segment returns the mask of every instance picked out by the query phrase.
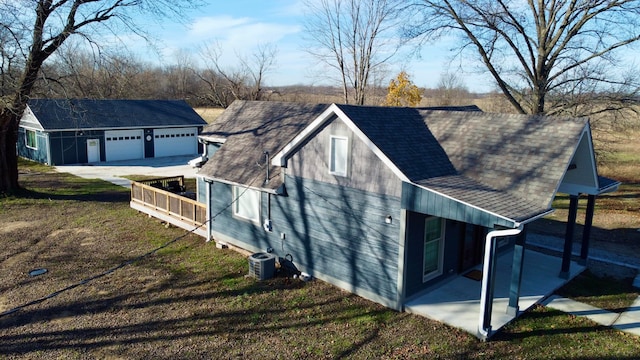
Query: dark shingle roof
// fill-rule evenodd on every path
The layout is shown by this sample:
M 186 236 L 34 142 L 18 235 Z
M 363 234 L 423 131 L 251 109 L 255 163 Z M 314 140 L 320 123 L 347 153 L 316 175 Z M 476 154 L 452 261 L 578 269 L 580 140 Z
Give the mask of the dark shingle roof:
M 505 192 L 543 208 L 548 209 L 588 122 L 587 118 L 572 118 L 503 114 L 447 112 L 421 110 L 422 114 L 428 127 L 445 151 L 458 173 L 497 190 Z
M 424 121 L 417 108 L 353 106 L 347 105 L 337 105 L 355 124 L 411 181 L 427 178 L 457 174 L 456 170 L 443 149 L 428 128 L 424 126 Z
M 235 101 L 217 118 L 215 122 L 204 129 L 202 135 L 226 139 L 225 143 L 202 168 L 199 173 L 217 179 L 233 183 L 275 190 L 282 184 L 279 167 L 269 165 L 269 184 L 263 184 L 266 177 L 265 157 L 264 152 L 268 151 L 272 157 L 279 151 L 318 116 L 327 109 L 328 105 L 322 104 L 304 104 L 300 103 Z
M 508 192 L 500 191 L 469 178 L 461 175 L 453 175 L 427 179 L 417 181 L 416 184 L 436 192 L 470 205 L 516 221 L 523 221 L 544 213 L 547 208 L 541 207 L 528 201 L 528 199 L 516 196 Z
M 411 183 L 478 208 L 519 222 L 547 211 L 587 123 L 586 119 L 480 113 L 476 107 L 452 107 L 439 110 L 429 109 L 336 105 Z M 270 166 L 270 183 L 263 185 L 266 174 L 264 150 L 273 156 L 324 112 L 330 106 L 292 103 L 235 101 L 214 123 L 205 128 L 203 135 L 228 140 L 203 167 L 200 174 L 229 182 L 276 190 L 281 184 L 280 167 Z
M 481 113 L 475 107 L 427 108 L 393 108 L 337 105 L 398 168 L 411 182 L 437 191 L 477 207 L 515 219 L 520 219 L 527 214 L 539 214 L 550 208 L 551 202 L 587 123 L 587 118 L 571 118 Z M 447 186 L 446 181 L 456 184 L 465 186 Z
M 207 123 L 185 102 L 180 100 L 104 100 L 82 99 L 33 99 L 28 102 L 29 107 L 45 130 L 107 129 L 128 128 L 135 128 L 199 126 L 203 126 Z

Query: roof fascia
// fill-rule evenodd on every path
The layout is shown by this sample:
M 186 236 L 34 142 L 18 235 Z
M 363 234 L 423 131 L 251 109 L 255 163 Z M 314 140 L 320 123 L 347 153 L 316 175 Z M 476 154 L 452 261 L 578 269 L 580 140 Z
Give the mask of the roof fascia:
M 617 181 L 616 182 L 609 185 L 605 187 L 599 189 L 597 194 L 594 195 L 599 195 L 607 193 L 614 192 L 618 190 L 621 184 L 621 182 Z
M 592 163 L 592 167 L 595 184 L 598 184 L 597 173 L 595 167 L 595 158 L 594 154 L 593 145 L 591 141 L 590 130 L 589 121 L 587 121 L 584 126 L 579 139 L 576 143 L 572 152 L 569 162 L 566 166 L 563 172 L 561 177 L 556 186 L 554 191 L 554 195 L 546 206 L 550 207 L 554 197 L 562 187 L 562 183 L 567 173 L 569 165 L 576 155 L 579 147 L 586 133 L 588 139 L 588 143 L 590 151 L 590 158 Z
M 590 125 L 590 121 L 587 121 L 583 135 L 587 135 L 586 140 L 588 141 L 589 153 L 591 163 L 592 171 L 592 175 L 594 179 L 595 184 L 599 187 L 599 182 L 597 168 L 597 163 L 595 157 L 595 150 L 593 144 Z M 581 140 L 582 142 L 582 137 Z
M 44 130 L 48 132 L 67 131 L 99 131 L 122 130 L 127 130 L 150 129 L 157 129 L 180 128 L 198 128 L 204 125 L 189 124 L 187 125 L 174 125 L 152 126 L 137 126 L 115 127 L 105 127 L 87 128 L 83 127 L 73 128 L 64 128 L 48 129 Z
M 383 163 L 389 167 L 396 176 L 402 181 L 411 183 L 408 177 L 400 171 L 400 170 L 355 124 L 340 108 L 336 103 L 332 104 L 308 126 L 304 129 L 289 143 L 272 159 L 272 165 L 277 166 L 285 167 L 289 156 L 305 141 L 315 134 L 317 130 L 335 115 L 343 121 L 351 131 L 353 131 L 360 140 L 364 142 L 367 146 Z
M 42 125 L 36 115 L 31 109 L 28 104 L 20 119 L 19 126 L 23 127 L 24 128 L 32 130 L 45 131 L 44 127 Z M 23 124 L 22 123 L 22 119 L 24 119 L 25 115 L 33 119 L 37 125 L 36 127 Z M 30 123 L 34 124 L 33 122 Z
M 326 110 L 315 119 L 288 143 L 271 159 L 271 164 L 275 166 L 286 167 L 287 159 L 289 155 L 297 149 L 299 145 L 312 136 L 314 132 L 318 129 L 335 114 L 337 107 L 335 104 L 331 104 Z
M 218 143 L 223 144 L 226 142 L 227 138 L 223 137 L 210 136 L 206 135 L 199 135 L 198 138 L 207 142 L 212 143 Z
M 432 189 L 428 187 L 411 182 L 408 182 L 413 185 L 442 197 L 458 202 L 464 205 L 478 210 L 491 215 L 492 216 L 505 220 L 514 224 L 519 224 L 520 222 L 502 215 L 487 210 L 450 196 Z
M 229 185 L 240 187 L 244 188 L 272 194 L 278 195 L 278 189 L 271 189 L 252 186 L 222 179 L 208 176 L 199 173 L 195 175 L 202 178 L 205 181 L 210 180 L 210 181 L 223 183 Z

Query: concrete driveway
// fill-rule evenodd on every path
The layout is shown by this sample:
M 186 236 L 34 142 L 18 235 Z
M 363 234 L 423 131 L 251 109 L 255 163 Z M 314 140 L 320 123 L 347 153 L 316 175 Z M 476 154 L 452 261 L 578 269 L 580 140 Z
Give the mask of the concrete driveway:
M 123 176 L 138 175 L 164 177 L 168 177 L 182 175 L 186 178 L 195 178 L 198 168 L 193 168 L 187 164 L 188 161 L 199 156 L 199 154 L 192 155 L 154 158 L 85 164 L 55 166 L 57 171 L 69 173 L 80 177 L 92 179 L 101 179 L 125 187 L 130 187 L 131 181 Z

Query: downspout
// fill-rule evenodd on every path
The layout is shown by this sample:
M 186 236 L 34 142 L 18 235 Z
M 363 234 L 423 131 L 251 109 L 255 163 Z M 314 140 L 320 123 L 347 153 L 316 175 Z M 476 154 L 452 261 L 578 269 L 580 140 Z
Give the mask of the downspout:
M 485 248 L 483 264 L 483 272 L 480 303 L 480 308 L 478 332 L 483 339 L 487 339 L 490 335 L 491 331 L 491 317 L 494 293 L 495 267 L 495 250 L 496 238 L 501 237 L 512 236 L 520 234 L 525 226 L 522 223 L 516 228 L 512 229 L 496 230 L 491 231 L 486 235 L 485 244 Z

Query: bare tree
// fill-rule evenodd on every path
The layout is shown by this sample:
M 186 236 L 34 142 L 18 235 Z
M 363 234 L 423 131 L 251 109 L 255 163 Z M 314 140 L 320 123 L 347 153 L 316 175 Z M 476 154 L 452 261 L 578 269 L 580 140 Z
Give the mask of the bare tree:
M 537 1 L 497 0 L 466 1 L 461 0 L 417 0 L 413 6 L 416 23 L 409 27 L 409 35 L 429 40 L 456 33 L 462 37 L 458 50 L 472 49 L 506 98 L 519 113 L 543 114 L 559 114 L 571 109 L 582 108 L 581 115 L 589 115 L 590 111 L 614 110 L 638 99 L 638 78 L 624 77 L 618 67 L 622 64 L 619 60 L 620 52 L 640 39 L 640 0 L 541 0 Z M 596 99 L 601 100 L 597 107 L 591 109 L 581 106 Z M 599 94 L 609 94 L 605 100 Z
M 449 105 L 461 105 L 469 96 L 469 92 L 462 79 L 457 73 L 451 72 L 443 72 L 440 76 L 436 91 L 439 99 L 438 105 L 448 106 Z
M 273 44 L 260 45 L 248 58 L 236 53 L 238 66 L 225 66 L 222 62 L 222 50 L 219 45 L 204 47 L 202 51 L 202 56 L 205 63 L 205 68 L 195 72 L 206 85 L 209 91 L 203 96 L 216 106 L 226 107 L 235 100 L 261 100 L 265 94 L 263 87 L 266 75 L 272 70 L 275 64 L 277 49 Z
M 82 37 L 97 46 L 99 39 L 99 32 L 106 29 L 114 33 L 118 32 L 118 26 L 144 36 L 144 31 L 135 25 L 130 14 L 135 11 L 158 17 L 180 17 L 183 10 L 195 6 L 197 0 L 14 0 L 0 2 L 0 40 L 2 47 L 2 70 L 3 94 L 0 105 L 0 193 L 13 192 L 19 188 L 16 148 L 19 122 L 45 62 L 53 54 L 72 36 Z
M 185 99 L 196 94 L 199 83 L 199 79 L 193 70 L 195 66 L 191 53 L 184 49 L 180 49 L 174 55 L 175 63 L 164 68 L 163 77 L 165 83 L 162 87 L 165 91 L 165 95 L 174 99 Z
M 402 4 L 401 0 L 322 0 L 316 1 L 310 0 L 305 2 L 308 13 L 305 23 L 305 29 L 309 39 L 308 52 L 321 62 L 336 70 L 339 76 L 345 103 L 353 102 L 361 105 L 365 103 L 367 90 L 372 73 L 392 58 L 396 53 L 400 44 L 394 33 L 397 29 L 400 20 L 398 16 Z

